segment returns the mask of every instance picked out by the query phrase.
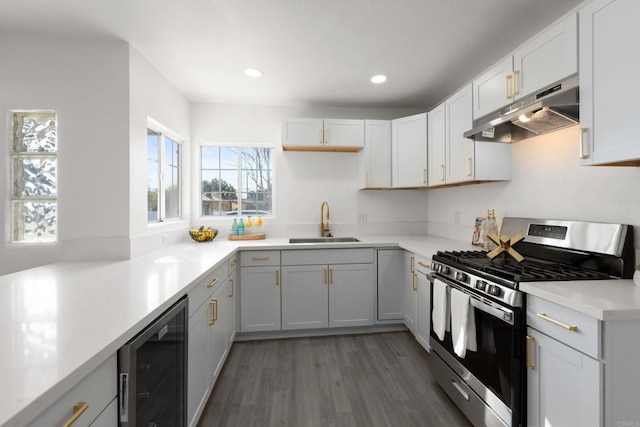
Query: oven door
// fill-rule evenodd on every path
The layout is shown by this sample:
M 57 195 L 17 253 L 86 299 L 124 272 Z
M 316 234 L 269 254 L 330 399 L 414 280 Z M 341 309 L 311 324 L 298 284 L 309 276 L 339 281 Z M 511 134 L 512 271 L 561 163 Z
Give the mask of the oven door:
M 439 340 L 432 326 L 430 332 L 430 343 L 432 348 L 443 361 L 489 406 L 511 425 L 519 425 L 521 417 L 522 397 L 522 312 L 520 308 L 508 307 L 448 278 L 435 273 L 430 278 L 431 282 L 437 279 L 445 283 L 449 294 L 452 287 L 469 295 L 471 304 L 474 308 L 476 329 L 477 351 L 467 350 L 465 357 L 461 358 L 454 353 L 451 331 L 446 331 L 443 341 Z M 433 311 L 433 285 L 432 296 L 431 311 Z

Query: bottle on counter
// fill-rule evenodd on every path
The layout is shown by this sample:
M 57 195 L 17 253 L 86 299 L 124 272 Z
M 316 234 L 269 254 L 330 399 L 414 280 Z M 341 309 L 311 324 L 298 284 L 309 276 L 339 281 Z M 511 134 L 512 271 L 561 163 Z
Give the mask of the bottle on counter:
M 232 235 L 238 235 L 239 233 L 238 224 L 237 219 L 234 218 L 232 225 Z
M 499 232 L 496 219 L 494 210 L 490 209 L 487 213 L 487 217 L 484 226 L 484 249 L 489 251 L 498 247 L 488 236 L 491 234 L 499 235 Z
M 238 235 L 244 235 L 245 233 L 245 227 L 244 222 L 242 218 L 240 218 L 238 225 Z

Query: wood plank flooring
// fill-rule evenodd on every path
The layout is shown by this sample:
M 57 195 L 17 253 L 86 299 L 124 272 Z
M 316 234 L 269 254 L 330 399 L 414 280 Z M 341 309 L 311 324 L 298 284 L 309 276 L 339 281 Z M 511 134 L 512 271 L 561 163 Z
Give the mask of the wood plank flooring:
M 408 331 L 370 334 L 238 342 L 234 344 L 199 423 L 198 427 L 249 426 L 291 426 L 295 427 L 336 426 L 471 426 L 466 419 L 437 385 L 429 372 L 428 355 Z

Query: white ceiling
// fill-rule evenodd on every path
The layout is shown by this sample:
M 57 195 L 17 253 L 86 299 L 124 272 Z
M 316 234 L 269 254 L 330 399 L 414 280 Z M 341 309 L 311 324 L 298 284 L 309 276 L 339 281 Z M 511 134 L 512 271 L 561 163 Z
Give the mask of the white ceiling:
M 583 0 L 55 0 L 0 0 L 0 32 L 30 32 L 85 37 L 113 36 L 127 41 L 140 52 L 190 100 L 196 102 L 241 103 L 280 105 L 321 105 L 393 108 L 430 108 L 534 34 L 579 4 Z M 242 72 L 247 67 L 257 67 L 265 73 L 258 79 L 248 79 Z M 390 80 L 377 87 L 368 78 L 377 73 L 387 74 Z

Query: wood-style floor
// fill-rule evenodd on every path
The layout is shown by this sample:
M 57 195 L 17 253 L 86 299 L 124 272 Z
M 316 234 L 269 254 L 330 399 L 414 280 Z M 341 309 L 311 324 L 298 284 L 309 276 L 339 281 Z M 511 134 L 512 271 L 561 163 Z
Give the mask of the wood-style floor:
M 369 334 L 240 342 L 234 344 L 199 423 L 198 427 L 303 426 L 471 426 L 468 422 L 437 385 L 429 372 L 428 355 L 408 332 Z

